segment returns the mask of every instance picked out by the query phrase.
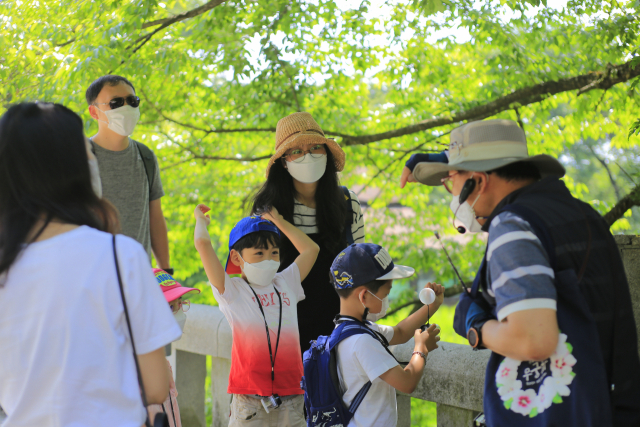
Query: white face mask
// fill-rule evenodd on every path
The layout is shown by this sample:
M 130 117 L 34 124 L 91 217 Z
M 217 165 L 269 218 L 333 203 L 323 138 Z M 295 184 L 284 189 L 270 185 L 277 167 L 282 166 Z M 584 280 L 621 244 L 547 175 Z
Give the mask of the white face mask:
M 382 302 L 382 307 L 380 312 L 378 313 L 373 313 L 369 312 L 367 315 L 366 319 L 370 321 L 375 322 L 380 319 L 384 317 L 389 306 L 389 301 L 387 296 L 382 299 L 381 299 L 371 292 L 367 290 L 369 293 Z M 365 308 L 367 307 L 361 302 Z
M 458 220 L 462 222 L 467 231 L 472 233 L 476 233 L 481 231 L 482 226 L 477 220 L 475 212 L 473 208 L 480 196 L 480 193 L 478 195 L 473 203 L 473 205 L 469 205 L 467 201 L 461 204 L 459 202 L 459 196 L 454 196 L 450 204 L 450 208 Z
M 139 107 L 134 108 L 129 105 L 125 105 L 114 110 L 108 110 L 104 111 L 95 106 L 106 115 L 108 122 L 98 119 L 103 122 L 108 124 L 109 129 L 122 136 L 131 136 L 140 117 L 140 112 Z
M 181 331 L 184 331 L 185 324 L 187 319 L 186 315 L 182 309 L 181 308 L 175 313 L 173 313 L 174 317 L 176 321 L 180 327 Z
M 271 284 L 280 266 L 279 262 L 271 260 L 267 260 L 252 264 L 247 262 L 240 256 L 240 257 L 244 262 L 244 266 L 242 269 L 249 283 L 259 287 L 263 287 Z
M 314 158 L 307 152 L 301 162 L 292 162 L 286 161 L 287 169 L 292 177 L 298 181 L 304 183 L 310 183 L 317 182 L 325 173 L 327 161 L 327 155 L 325 154 L 320 157 Z
M 92 187 L 94 192 L 98 197 L 98 198 L 102 198 L 102 186 L 98 163 L 97 159 L 91 150 L 91 146 L 89 141 L 85 139 L 88 158 L 88 162 L 90 173 Z

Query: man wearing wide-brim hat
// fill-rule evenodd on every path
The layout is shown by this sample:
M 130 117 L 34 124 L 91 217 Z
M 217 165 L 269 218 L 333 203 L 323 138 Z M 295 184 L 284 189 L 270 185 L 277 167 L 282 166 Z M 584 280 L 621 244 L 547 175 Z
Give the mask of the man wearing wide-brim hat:
M 488 232 L 488 246 L 472 287 L 464 291 L 455 312 L 454 329 L 474 347 L 492 349 L 485 382 L 484 413 L 487 426 L 640 426 L 640 368 L 635 327 L 626 277 L 618 249 L 602 217 L 592 208 L 571 195 L 561 178 L 566 171 L 555 158 L 547 155 L 529 156 L 524 132 L 516 123 L 508 120 L 488 120 L 468 123 L 451 131 L 448 152 L 438 155 L 415 155 L 408 161 L 402 177 L 402 187 L 409 180 L 433 186 L 443 185 L 450 194 L 452 215 L 459 220 L 458 232 Z

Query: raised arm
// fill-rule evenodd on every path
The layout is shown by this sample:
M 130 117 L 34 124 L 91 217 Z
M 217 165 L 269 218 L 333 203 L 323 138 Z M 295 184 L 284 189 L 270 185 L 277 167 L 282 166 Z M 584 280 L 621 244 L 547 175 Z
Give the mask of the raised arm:
M 303 232 L 283 218 L 278 212 L 276 208 L 272 208 L 270 212 L 261 216 L 263 218 L 273 222 L 285 235 L 289 239 L 300 254 L 294 261 L 297 265 L 300 272 L 300 277 L 301 281 L 305 279 L 313 266 L 317 258 L 320 249 L 318 245 L 314 242 Z
M 436 300 L 427 307 L 426 305 L 421 308 L 399 323 L 394 328 L 394 334 L 390 344 L 395 345 L 405 343 L 414 335 L 415 331 L 427 322 L 429 316 L 433 316 L 443 302 L 444 294 L 444 286 L 430 282 L 424 287 L 433 289 L 436 295 Z
M 211 209 L 205 205 L 199 203 L 194 212 L 196 223 L 194 234 L 194 244 L 200 256 L 206 274 L 211 284 L 216 287 L 220 294 L 224 294 L 225 288 L 225 271 L 216 254 L 212 246 L 210 237 L 207 228 L 210 222 L 209 216 L 204 214 Z

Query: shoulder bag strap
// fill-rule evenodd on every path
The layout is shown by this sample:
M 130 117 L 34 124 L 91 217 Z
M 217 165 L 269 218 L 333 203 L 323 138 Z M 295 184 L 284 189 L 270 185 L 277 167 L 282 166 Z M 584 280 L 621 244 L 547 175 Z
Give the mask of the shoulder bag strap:
M 133 336 L 125 297 L 123 287 L 119 266 L 116 248 L 116 235 L 113 235 L 113 252 L 121 299 L 123 304 L 125 317 L 133 351 L 133 356 L 136 368 L 138 381 L 143 405 L 145 409 L 146 417 L 145 424 L 147 427 L 151 427 L 147 410 L 147 400 L 138 360 Z
M 153 153 L 147 146 L 139 142 L 135 141 L 136 146 L 141 156 L 145 170 L 147 176 L 149 188 L 149 194 L 151 194 L 152 188 L 155 180 L 156 166 Z

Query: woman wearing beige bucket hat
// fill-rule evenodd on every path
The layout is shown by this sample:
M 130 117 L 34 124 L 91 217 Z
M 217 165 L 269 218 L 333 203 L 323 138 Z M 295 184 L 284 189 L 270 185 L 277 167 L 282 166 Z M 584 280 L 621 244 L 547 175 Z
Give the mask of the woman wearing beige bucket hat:
M 338 172 L 343 170 L 345 162 L 345 153 L 335 141 L 325 137 L 324 132 L 309 113 L 302 112 L 289 115 L 277 123 L 275 153 L 269 161 L 266 172 L 267 180 L 254 198 L 252 211 L 255 215 L 266 211 L 273 206 L 287 220 L 306 233 L 321 249 L 314 267 L 302 283 L 306 299 L 298 304 L 298 318 L 301 348 L 302 353 L 310 347 L 309 342 L 329 333 L 334 329 L 333 318 L 340 310 L 339 300 L 330 283 L 328 274 L 332 261 L 338 253 L 350 244 L 364 242 L 364 223 L 359 201 L 355 193 L 339 185 Z M 280 258 L 280 270 L 287 268 L 295 259 L 298 253 L 290 242 L 283 237 Z

